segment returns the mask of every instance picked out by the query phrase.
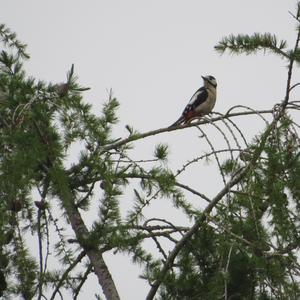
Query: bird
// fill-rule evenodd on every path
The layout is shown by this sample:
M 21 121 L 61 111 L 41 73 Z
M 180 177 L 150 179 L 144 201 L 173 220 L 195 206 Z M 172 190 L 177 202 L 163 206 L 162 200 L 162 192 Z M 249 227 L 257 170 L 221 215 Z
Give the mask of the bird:
M 190 123 L 194 119 L 203 117 L 211 112 L 215 105 L 216 99 L 216 94 L 217 82 L 214 76 L 209 75 L 207 76 L 201 76 L 203 80 L 204 85 L 195 92 L 186 106 L 178 120 L 172 124 L 169 128 L 183 124 Z

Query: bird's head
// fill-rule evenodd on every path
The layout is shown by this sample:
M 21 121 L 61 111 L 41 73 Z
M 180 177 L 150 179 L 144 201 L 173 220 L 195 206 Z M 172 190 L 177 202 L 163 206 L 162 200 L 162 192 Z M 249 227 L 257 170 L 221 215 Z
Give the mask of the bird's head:
M 206 76 L 202 76 L 202 77 L 204 81 L 204 86 L 208 88 L 214 87 L 215 88 L 217 87 L 217 83 L 215 77 L 214 77 L 210 75 Z

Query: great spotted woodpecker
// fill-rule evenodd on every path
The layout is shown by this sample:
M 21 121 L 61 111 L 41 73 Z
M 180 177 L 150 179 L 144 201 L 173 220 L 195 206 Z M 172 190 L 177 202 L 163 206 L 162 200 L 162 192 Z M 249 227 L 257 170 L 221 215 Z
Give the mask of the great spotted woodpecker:
M 204 82 L 204 86 L 198 89 L 191 98 L 189 102 L 182 113 L 182 114 L 178 120 L 169 127 L 173 127 L 181 124 L 185 124 L 190 122 L 194 119 L 203 117 L 205 115 L 210 113 L 215 106 L 216 98 L 216 91 L 217 83 L 215 77 L 208 75 L 210 76 L 202 76 Z

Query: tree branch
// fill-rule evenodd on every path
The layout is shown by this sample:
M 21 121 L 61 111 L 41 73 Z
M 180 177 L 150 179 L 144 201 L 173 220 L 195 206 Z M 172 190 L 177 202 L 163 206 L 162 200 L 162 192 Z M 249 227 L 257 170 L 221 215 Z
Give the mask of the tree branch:
M 57 292 L 58 292 L 63 283 L 67 278 L 69 273 L 72 271 L 82 259 L 86 254 L 85 251 L 82 251 L 77 257 L 75 260 L 67 269 L 62 275 L 59 281 L 54 290 L 50 299 L 50 300 L 54 300 Z
M 170 253 L 161 271 L 159 277 L 153 284 L 145 300 L 152 300 L 170 268 L 172 267 L 176 258 L 178 254 L 182 249 L 188 242 L 191 237 L 197 232 L 200 227 L 205 221 L 212 210 L 219 202 L 230 190 L 233 186 L 240 182 L 254 166 L 259 158 L 263 150 L 269 135 L 278 121 L 284 113 L 286 106 L 287 105 L 282 105 L 278 114 L 274 116 L 272 123 L 268 126 L 264 133 L 261 137 L 260 142 L 258 146 L 254 152 L 252 158 L 246 166 L 240 169 L 232 176 L 230 180 L 224 187 L 211 201 L 203 211 L 200 217 L 190 229 L 184 235 L 178 242 Z
M 153 284 L 145 300 L 149 300 L 153 299 L 161 283 L 169 269 L 171 268 L 177 255 L 186 244 L 192 236 L 196 233 L 211 211 L 216 205 L 230 189 L 233 186 L 239 182 L 246 174 L 250 168 L 250 164 L 242 170 L 228 182 L 225 186 L 212 200 L 204 210 L 199 218 L 193 226 L 183 235 L 182 239 L 178 242 L 170 253 L 160 273 L 159 277 Z
M 101 153 L 114 149 L 118 148 L 131 142 L 134 141 L 159 134 L 176 130 L 179 130 L 191 127 L 193 127 L 210 123 L 233 117 L 239 116 L 259 114 L 266 114 L 273 113 L 273 110 L 262 110 L 260 111 L 248 111 L 237 113 L 232 113 L 209 119 L 202 119 L 196 122 L 177 126 L 175 127 L 166 127 L 154 130 L 139 134 L 134 134 L 129 136 L 128 138 L 122 139 L 112 144 L 109 144 L 102 147 L 101 146 L 99 147 L 100 153 Z
M 77 238 L 80 245 L 83 249 L 88 257 L 94 269 L 94 271 L 98 279 L 99 283 L 103 290 L 105 297 L 109 300 L 120 300 L 115 284 L 113 280 L 106 264 L 104 260 L 101 252 L 91 244 L 88 240 L 89 236 L 89 232 L 85 225 L 77 208 L 73 199 L 74 195 L 69 187 L 68 177 L 64 169 L 60 166 L 52 167 L 50 175 L 53 183 L 55 187 L 56 192 L 58 196 L 61 200 L 73 230 L 75 233 Z

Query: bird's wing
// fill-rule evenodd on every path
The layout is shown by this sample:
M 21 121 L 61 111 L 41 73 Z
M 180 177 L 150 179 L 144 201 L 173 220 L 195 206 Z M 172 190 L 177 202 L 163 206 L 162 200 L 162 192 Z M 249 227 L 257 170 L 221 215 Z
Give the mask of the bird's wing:
M 196 107 L 197 107 L 206 101 L 208 97 L 208 93 L 207 90 L 203 87 L 202 87 L 196 91 L 191 98 L 189 102 L 185 108 L 182 114 L 182 115 L 186 115 L 187 114 L 191 111 L 194 111 Z
M 208 97 L 208 93 L 206 89 L 203 87 L 202 87 L 196 91 L 191 98 L 189 102 L 186 106 L 182 113 L 182 114 L 178 120 L 169 127 L 177 126 L 183 122 L 185 122 L 193 117 L 194 114 L 193 113 L 197 107 L 206 101 Z

